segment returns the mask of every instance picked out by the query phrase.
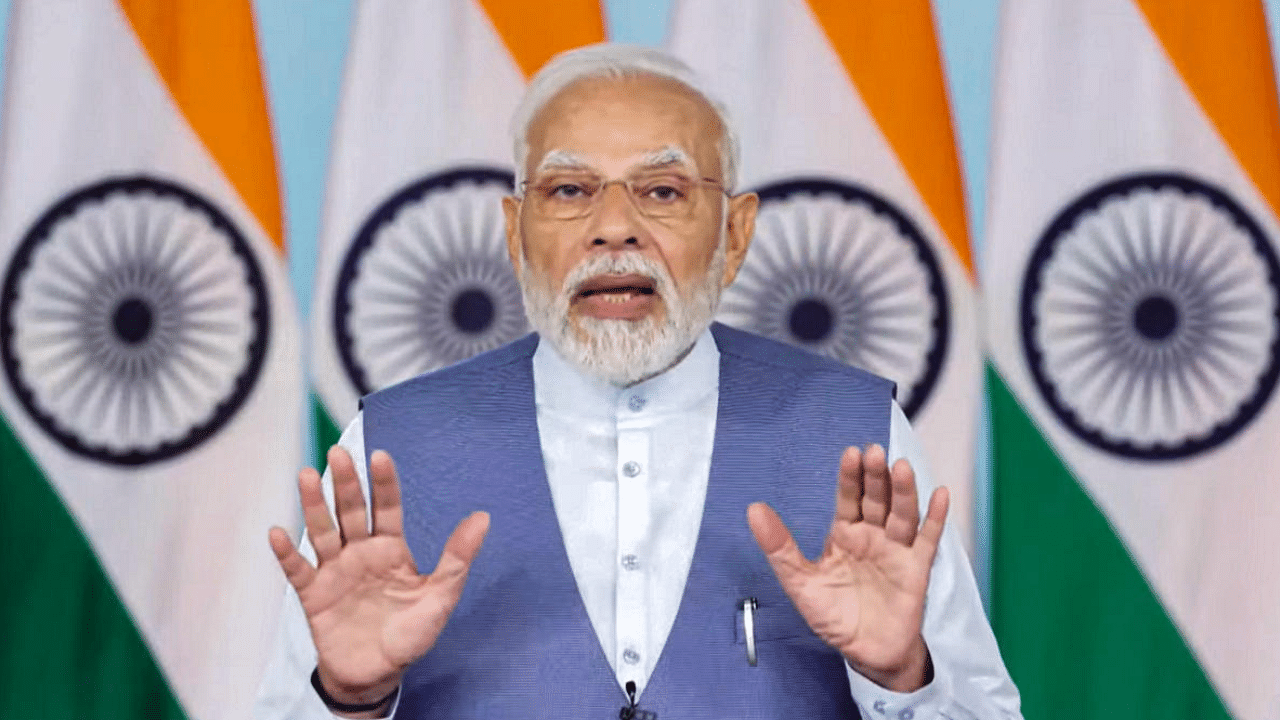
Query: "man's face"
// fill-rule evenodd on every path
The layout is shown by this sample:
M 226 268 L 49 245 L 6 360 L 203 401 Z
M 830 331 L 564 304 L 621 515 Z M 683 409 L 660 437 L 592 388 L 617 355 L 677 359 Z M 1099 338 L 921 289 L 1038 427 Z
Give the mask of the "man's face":
M 600 338 L 608 334 L 632 345 L 625 353 L 676 356 L 640 358 L 648 371 L 633 377 L 610 377 L 616 381 L 633 381 L 672 364 L 710 321 L 721 289 L 733 279 L 745 255 L 758 201 L 750 193 L 724 201 L 719 150 L 721 127 L 716 114 L 700 97 L 675 81 L 651 76 L 586 79 L 570 85 L 545 105 L 530 125 L 525 197 L 504 200 L 509 250 L 535 327 L 565 351 L 546 321 L 556 321 L 566 342 L 594 344 L 589 352 L 619 354 Z M 665 183 L 656 185 L 648 200 L 632 196 L 625 185 L 608 181 L 629 180 L 643 192 L 650 178 L 688 179 L 688 199 L 673 213 L 665 203 L 671 194 Z M 603 186 L 588 203 L 579 201 L 581 216 L 565 218 L 566 213 L 549 211 L 547 198 L 574 200 L 580 179 Z M 651 347 L 664 329 L 669 337 L 656 344 L 679 347 Z M 539 311 L 564 316 L 538 320 Z

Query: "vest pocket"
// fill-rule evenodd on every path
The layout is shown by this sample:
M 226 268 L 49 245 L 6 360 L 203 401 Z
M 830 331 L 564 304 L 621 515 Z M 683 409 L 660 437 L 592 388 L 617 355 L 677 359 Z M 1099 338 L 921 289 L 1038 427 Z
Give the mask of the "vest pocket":
M 754 639 L 756 643 L 760 643 L 781 640 L 810 640 L 825 645 L 784 596 L 782 603 L 772 602 L 768 599 L 760 600 L 753 612 Z M 735 629 L 735 644 L 746 646 L 746 636 L 744 611 L 740 601 L 736 608 Z

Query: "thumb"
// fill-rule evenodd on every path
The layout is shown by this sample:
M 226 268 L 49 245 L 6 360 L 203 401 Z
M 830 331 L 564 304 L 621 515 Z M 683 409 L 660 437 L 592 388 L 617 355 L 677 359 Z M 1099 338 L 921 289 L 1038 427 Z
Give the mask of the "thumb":
M 750 505 L 747 512 L 748 524 L 759 546 L 785 589 L 792 577 L 808 571 L 811 565 L 804 557 L 790 532 L 781 519 L 771 507 L 764 503 L 757 502 Z
M 457 586 L 459 594 L 474 559 L 488 531 L 490 518 L 487 512 L 479 511 L 473 513 L 459 523 L 446 542 L 444 549 L 432 574 L 433 579 Z

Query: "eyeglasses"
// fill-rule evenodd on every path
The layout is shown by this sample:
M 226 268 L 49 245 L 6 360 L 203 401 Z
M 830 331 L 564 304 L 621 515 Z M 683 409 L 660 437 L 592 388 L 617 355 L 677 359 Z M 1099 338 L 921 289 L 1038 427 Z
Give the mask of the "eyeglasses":
M 646 217 L 661 219 L 682 219 L 691 216 L 699 205 L 699 190 L 704 185 L 712 185 L 727 194 L 720 181 L 708 178 L 692 178 L 673 172 L 645 173 L 629 178 L 604 181 L 594 174 L 570 171 L 552 173 L 521 184 L 533 213 L 547 219 L 568 220 L 582 218 L 591 214 L 609 185 L 617 183 L 623 186 L 635 207 Z

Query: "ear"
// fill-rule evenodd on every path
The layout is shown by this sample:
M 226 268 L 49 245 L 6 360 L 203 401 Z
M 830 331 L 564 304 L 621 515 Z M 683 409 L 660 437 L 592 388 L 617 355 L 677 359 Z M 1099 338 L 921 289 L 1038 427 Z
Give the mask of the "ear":
M 759 206 L 759 197 L 754 193 L 743 193 L 729 199 L 726 222 L 726 239 L 725 266 L 722 287 L 727 287 L 732 283 L 746 256 L 753 235 L 755 221 Z
M 522 251 L 522 240 L 519 227 L 521 201 L 513 196 L 507 196 L 502 198 L 502 207 L 505 218 L 505 227 L 507 247 L 511 264 L 518 280 L 522 280 L 522 274 L 523 268 L 521 264 Z

